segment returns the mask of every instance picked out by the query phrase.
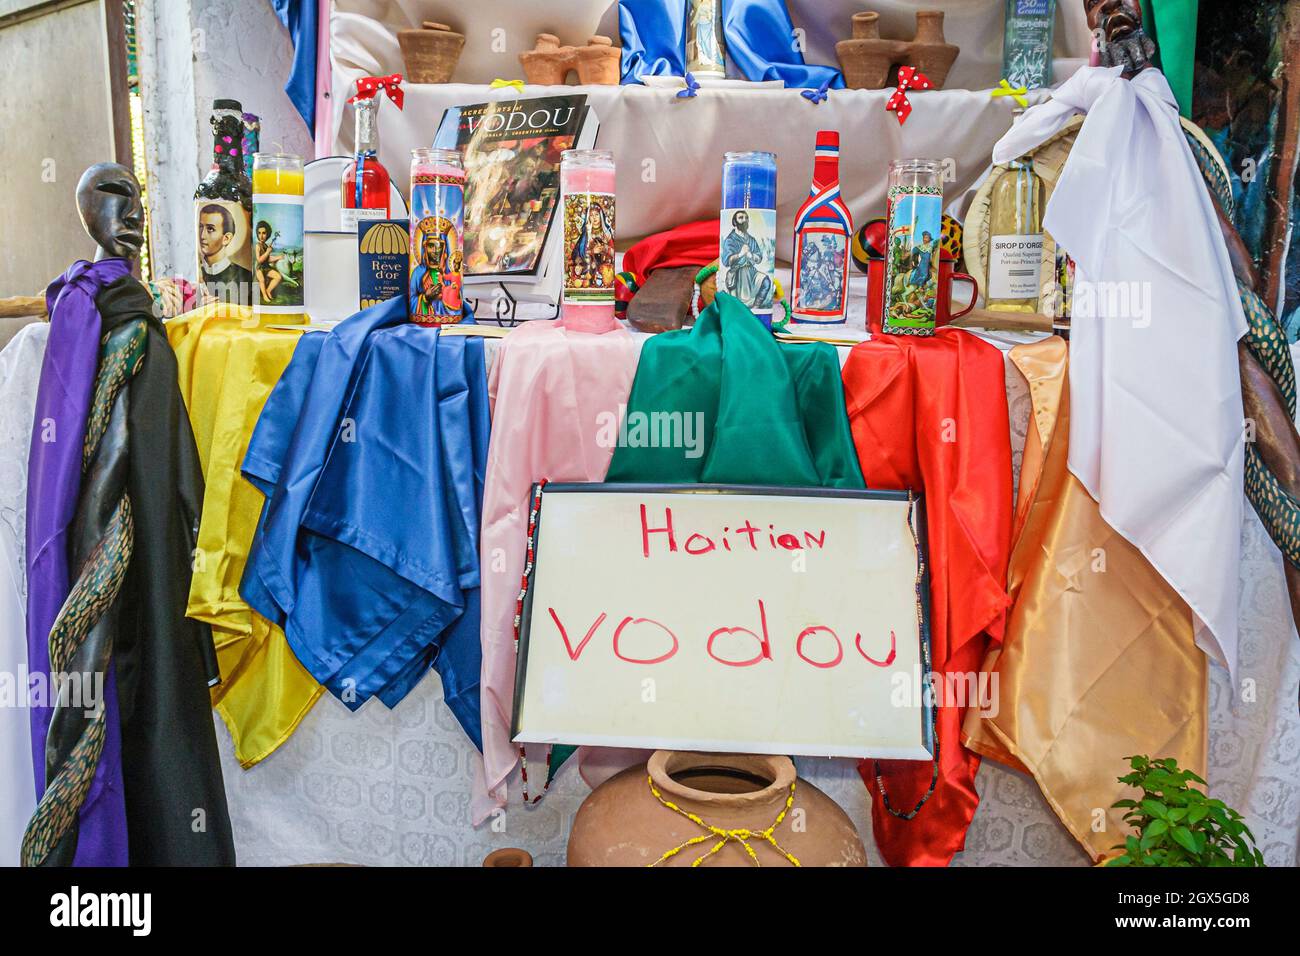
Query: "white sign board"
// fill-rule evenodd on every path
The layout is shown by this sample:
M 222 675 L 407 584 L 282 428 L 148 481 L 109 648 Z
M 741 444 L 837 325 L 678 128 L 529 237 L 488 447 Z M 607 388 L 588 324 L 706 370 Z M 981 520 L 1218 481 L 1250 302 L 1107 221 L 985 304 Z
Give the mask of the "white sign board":
M 518 742 L 930 760 L 933 725 L 928 707 L 928 581 L 923 560 L 924 530 L 920 504 L 905 493 L 697 485 L 545 485 L 535 535 L 535 559 L 525 599 L 515 694 L 514 739 Z

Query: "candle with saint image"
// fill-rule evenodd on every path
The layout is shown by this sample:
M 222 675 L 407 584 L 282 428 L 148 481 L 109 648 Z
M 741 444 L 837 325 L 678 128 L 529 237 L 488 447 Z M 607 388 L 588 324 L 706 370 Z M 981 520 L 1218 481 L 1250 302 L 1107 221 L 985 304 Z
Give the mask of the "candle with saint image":
M 280 323 L 299 323 L 305 321 L 304 304 L 304 172 L 302 159 L 296 155 L 258 152 L 253 158 L 253 219 L 254 313 L 259 316 L 272 316 Z
M 410 264 L 408 307 L 410 320 L 425 327 L 459 323 L 463 315 L 463 252 L 465 171 L 459 154 L 455 149 L 419 148 L 412 150 L 409 222 L 410 232 Z
M 564 226 L 564 261 L 563 318 L 566 328 L 591 331 L 604 331 L 614 326 L 615 167 L 612 150 L 564 150 L 561 162 L 561 189 Z
M 772 152 L 726 152 L 723 170 L 722 205 L 720 216 L 720 254 L 716 290 L 731 294 L 742 301 L 767 327 L 771 327 L 775 299 L 776 157 Z

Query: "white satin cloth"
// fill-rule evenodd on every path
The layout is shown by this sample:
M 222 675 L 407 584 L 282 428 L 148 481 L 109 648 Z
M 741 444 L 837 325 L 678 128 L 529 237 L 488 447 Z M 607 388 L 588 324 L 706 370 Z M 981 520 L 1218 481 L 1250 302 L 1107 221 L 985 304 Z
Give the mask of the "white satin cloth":
M 1197 645 L 1236 676 L 1238 657 L 1238 587 L 1244 458 L 1243 411 L 1236 342 L 1248 331 L 1227 251 L 1210 196 L 1180 126 L 1175 99 L 1162 72 L 1150 68 L 1126 82 L 1119 68 L 1085 67 L 1055 91 L 1051 100 L 1030 109 L 993 149 L 994 162 L 1007 162 L 1046 140 L 1079 112 L 1087 115 L 1045 212 L 1044 226 L 1077 263 L 1071 334 L 1071 398 L 1070 469 L 1092 494 L 1109 524 L 1140 549 L 1194 610 Z
M 0 866 L 18 866 L 23 832 L 35 806 L 35 788 L 31 746 L 31 732 L 25 694 L 27 681 L 25 534 L 28 455 L 40 371 L 50 326 L 44 321 L 24 326 L 0 352 Z

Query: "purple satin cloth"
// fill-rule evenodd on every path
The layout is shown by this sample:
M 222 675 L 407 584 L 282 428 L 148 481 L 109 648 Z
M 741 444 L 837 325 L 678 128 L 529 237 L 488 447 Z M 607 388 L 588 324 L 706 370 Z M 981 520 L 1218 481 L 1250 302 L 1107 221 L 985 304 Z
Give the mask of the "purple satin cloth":
M 29 675 L 50 675 L 48 634 L 69 592 L 68 540 L 80 490 L 84 434 L 97 371 L 102 320 L 94 300 L 103 288 L 131 273 L 127 260 L 114 258 L 93 262 L 77 261 L 45 290 L 51 325 L 40 376 L 30 450 L 27 498 L 27 630 Z M 106 732 L 102 755 L 80 817 L 76 866 L 126 866 L 129 860 L 121 763 L 121 739 L 116 695 L 111 667 L 104 684 Z M 48 686 L 45 696 L 34 698 L 30 709 L 37 798 L 45 791 L 45 742 L 52 714 L 53 688 Z

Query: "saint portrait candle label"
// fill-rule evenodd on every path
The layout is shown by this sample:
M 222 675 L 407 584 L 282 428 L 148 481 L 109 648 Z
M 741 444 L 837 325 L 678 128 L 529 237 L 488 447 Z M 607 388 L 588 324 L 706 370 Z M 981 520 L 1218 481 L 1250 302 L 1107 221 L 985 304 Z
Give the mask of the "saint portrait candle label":
M 613 319 L 614 305 L 615 170 L 612 152 L 608 150 L 565 150 L 562 155 L 561 169 L 564 227 L 564 266 L 563 305 L 566 319 L 580 318 L 608 322 Z
M 459 323 L 463 314 L 463 252 L 465 171 L 457 150 L 419 148 L 412 151 L 411 180 L 408 308 L 410 320 L 420 325 L 433 326 Z
M 722 209 L 720 215 L 720 251 L 717 289 L 737 297 L 770 328 L 775 299 L 776 179 L 775 155 L 767 152 L 727 152 L 724 161 Z
M 252 184 L 246 170 L 243 154 L 244 127 L 241 106 L 237 100 L 214 100 L 212 113 L 213 149 L 211 168 L 195 190 L 194 201 L 198 256 L 198 280 L 202 288 L 204 301 L 238 305 L 254 304 L 254 284 L 252 268 Z
M 279 321 L 302 321 L 304 317 L 304 173 L 301 157 L 291 155 L 257 153 L 254 158 L 253 187 L 253 254 L 255 291 L 254 314 L 276 316 Z
M 853 231 L 851 215 L 841 196 L 838 165 L 839 151 L 839 134 L 834 131 L 820 131 L 816 137 L 814 170 L 810 194 L 796 215 L 792 293 L 792 317 L 795 322 L 821 324 L 843 324 L 846 319 L 845 310 L 848 280 L 849 245 Z
M 930 160 L 908 159 L 891 162 L 888 194 L 888 227 L 882 331 L 889 334 L 933 335 L 936 325 L 936 317 L 943 201 L 940 163 Z

